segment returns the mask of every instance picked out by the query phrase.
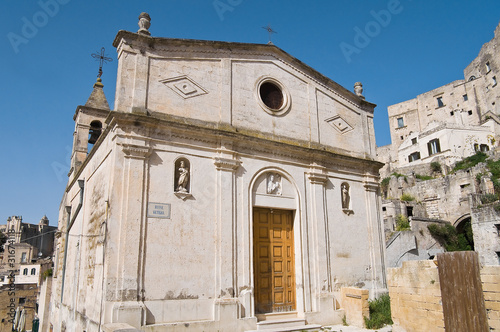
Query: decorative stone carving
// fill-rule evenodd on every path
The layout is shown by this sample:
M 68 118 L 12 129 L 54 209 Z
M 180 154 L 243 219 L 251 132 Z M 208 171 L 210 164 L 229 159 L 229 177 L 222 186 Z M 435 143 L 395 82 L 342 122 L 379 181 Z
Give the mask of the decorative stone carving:
M 150 32 L 148 30 L 151 24 L 151 22 L 150 24 L 151 19 L 148 13 L 142 12 L 139 16 L 139 20 L 138 25 L 140 29 L 139 28 L 138 33 L 150 36 Z
M 336 115 L 332 117 L 325 120 L 328 123 L 342 134 L 343 134 L 352 130 L 353 130 L 353 127 L 342 118 L 341 119 L 340 115 Z
M 308 175 L 308 177 L 312 184 L 319 184 L 324 185 L 328 182 L 328 177 L 326 173 L 326 168 L 315 163 L 313 163 L 310 168 L 310 172 L 306 174 Z
M 183 98 L 186 99 L 206 94 L 208 93 L 207 91 L 192 79 L 190 77 L 183 75 L 184 76 L 175 77 L 159 81 L 169 87 L 170 89 Z
M 125 154 L 126 159 L 127 158 L 144 159 L 150 156 L 151 152 L 152 154 L 151 148 L 145 146 L 133 145 L 135 144 L 122 143 L 122 149 Z
M 341 185 L 341 194 L 342 206 L 342 210 L 348 215 L 352 214 L 353 212 L 350 208 L 350 199 L 351 201 L 350 192 L 350 187 L 348 183 L 344 181 Z
M 184 159 L 179 159 L 176 163 L 175 167 L 176 171 L 175 178 L 176 179 L 175 192 L 180 193 L 189 193 L 189 179 L 190 175 L 189 168 L 189 163 L 186 159 L 182 158 Z
M 282 182 L 281 175 L 278 173 L 268 173 L 267 178 L 267 194 L 271 194 L 281 196 L 282 194 Z
M 361 82 L 356 82 L 354 85 L 354 91 L 357 96 L 363 98 L 361 99 L 365 99 L 366 98 L 362 95 L 363 91 L 363 87 Z
M 214 163 L 218 171 L 219 170 L 234 171 L 240 166 L 241 162 L 237 160 L 233 159 L 223 158 L 219 157 L 215 157 L 214 159 Z

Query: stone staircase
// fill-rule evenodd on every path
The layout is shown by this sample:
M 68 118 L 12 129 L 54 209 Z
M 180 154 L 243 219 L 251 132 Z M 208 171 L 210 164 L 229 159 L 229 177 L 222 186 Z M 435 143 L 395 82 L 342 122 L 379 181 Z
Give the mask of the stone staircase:
M 251 330 L 245 332 L 280 332 L 317 331 L 321 328 L 321 325 L 313 324 L 307 324 L 305 319 L 301 318 L 297 318 L 296 313 L 278 313 L 275 314 L 258 315 L 259 322 L 257 324 L 257 330 Z

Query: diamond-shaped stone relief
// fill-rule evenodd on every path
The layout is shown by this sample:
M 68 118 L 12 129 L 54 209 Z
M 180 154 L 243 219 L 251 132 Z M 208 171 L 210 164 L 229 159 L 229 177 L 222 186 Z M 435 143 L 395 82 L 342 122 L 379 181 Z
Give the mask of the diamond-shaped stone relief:
M 338 115 L 336 115 L 326 120 L 324 120 L 328 123 L 342 134 L 343 134 L 349 131 L 353 130 L 353 127 L 349 124 L 342 118 Z
M 186 99 L 209 93 L 191 78 L 187 76 L 179 76 L 181 77 L 176 77 L 168 79 L 163 80 L 159 81 L 167 86 L 176 93 Z

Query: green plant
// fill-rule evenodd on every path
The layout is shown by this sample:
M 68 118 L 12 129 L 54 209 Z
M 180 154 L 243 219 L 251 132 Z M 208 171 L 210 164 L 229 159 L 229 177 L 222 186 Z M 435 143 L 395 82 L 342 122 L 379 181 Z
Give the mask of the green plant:
M 391 316 L 390 298 L 388 294 L 385 294 L 374 300 L 369 302 L 369 306 L 370 318 L 364 317 L 365 324 L 367 328 L 372 329 L 377 329 L 381 328 L 385 325 L 389 324 L 393 324 Z
M 53 270 L 54 269 L 50 268 L 46 270 L 42 273 L 42 276 L 44 280 L 48 277 L 52 277 L 53 273 Z
M 460 170 L 470 169 L 471 168 L 482 162 L 487 161 L 485 160 L 489 157 L 483 152 L 479 151 L 473 155 L 463 159 L 463 160 L 456 163 L 452 171 L 453 172 Z
M 487 204 L 492 203 L 498 200 L 498 195 L 494 194 L 484 194 L 480 196 L 481 204 Z
M 483 173 L 477 173 L 476 176 L 476 181 L 480 182 L 482 178 L 484 175 Z
M 403 194 L 400 198 L 401 201 L 410 202 L 410 201 L 414 201 L 415 199 L 415 197 L 409 194 L 405 193 L 403 193 Z
M 421 180 L 424 181 L 434 179 L 434 177 L 426 175 L 424 175 L 416 174 L 415 176 L 416 178 Z
M 495 204 L 494 209 L 497 213 L 500 213 L 500 203 L 496 203 L 498 204 Z
M 405 182 L 409 182 L 407 181 L 407 177 L 405 175 L 395 172 L 390 175 L 393 176 L 394 176 L 399 179 L 401 177 L 403 177 Z
M 347 319 L 346 321 L 346 316 L 344 315 L 342 319 L 342 325 L 344 326 L 348 326 Z
M 403 215 L 399 214 L 396 217 L 396 231 L 407 231 L 411 230 L 411 227 L 407 217 Z
M 449 252 L 454 251 L 462 251 L 473 250 L 473 241 L 472 230 L 471 225 L 469 220 L 464 226 L 462 233 L 458 233 L 456 228 L 449 224 L 443 225 L 432 224 L 427 227 L 429 231 L 433 237 L 437 241 Z
M 439 162 L 435 161 L 436 162 L 431 162 L 430 167 L 432 172 L 441 173 L 442 169 L 441 164 Z

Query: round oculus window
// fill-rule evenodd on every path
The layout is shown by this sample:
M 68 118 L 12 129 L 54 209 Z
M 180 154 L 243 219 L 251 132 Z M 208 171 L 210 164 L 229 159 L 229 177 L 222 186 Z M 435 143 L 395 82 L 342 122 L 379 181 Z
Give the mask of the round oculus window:
M 259 103 L 264 110 L 268 113 L 274 115 L 281 115 L 285 113 L 289 110 L 290 106 L 290 97 L 288 92 L 284 86 L 279 82 L 272 78 L 266 77 L 258 81 L 256 85 L 256 92 Z
M 279 110 L 283 106 L 284 100 L 284 96 L 282 91 L 280 87 L 272 82 L 263 82 L 260 87 L 259 92 L 261 99 L 266 106 L 273 110 Z

